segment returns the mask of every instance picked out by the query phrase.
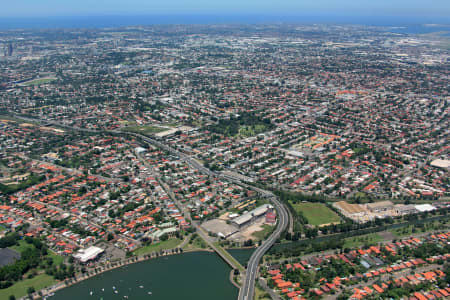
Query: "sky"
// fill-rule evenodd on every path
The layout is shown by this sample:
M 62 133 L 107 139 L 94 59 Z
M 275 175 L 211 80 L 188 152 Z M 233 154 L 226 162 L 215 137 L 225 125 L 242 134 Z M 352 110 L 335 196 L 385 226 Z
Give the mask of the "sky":
M 0 0 L 0 17 L 28 17 L 117 15 L 172 15 L 207 14 L 238 14 L 319 15 L 380 16 L 425 17 L 450 18 L 450 0 Z

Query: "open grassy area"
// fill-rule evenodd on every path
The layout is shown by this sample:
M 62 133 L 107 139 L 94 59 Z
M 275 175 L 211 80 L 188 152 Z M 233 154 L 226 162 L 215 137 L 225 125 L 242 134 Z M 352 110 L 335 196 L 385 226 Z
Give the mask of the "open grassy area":
M 256 135 L 263 132 L 273 129 L 274 125 L 270 121 L 269 119 L 264 119 L 260 116 L 252 112 L 242 112 L 238 115 L 240 116 L 232 117 L 229 119 L 219 119 L 217 123 L 210 125 L 204 128 L 214 133 L 222 134 L 226 136 L 235 136 L 239 135 L 245 137 Z
M 23 240 L 20 240 L 18 245 L 13 246 L 9 247 L 9 248 L 14 250 L 20 253 L 26 249 L 29 248 L 33 248 L 34 246 L 30 244 L 29 244 Z
M 265 125 L 261 124 L 256 124 L 258 125 L 250 126 L 240 126 L 239 128 L 239 132 L 238 134 L 243 137 L 250 137 L 264 132 L 267 131 L 267 127 Z
M 192 242 L 187 243 L 183 248 L 184 251 L 193 251 L 198 250 L 207 249 L 208 247 L 207 243 L 200 237 L 202 236 L 197 235 L 192 241 Z
M 58 265 L 62 263 L 64 261 L 64 257 L 53 252 L 54 251 L 48 250 L 48 257 L 51 257 L 53 260 L 54 265 Z
M 33 287 L 36 291 L 54 284 L 58 281 L 51 276 L 43 273 L 29 279 L 25 279 L 17 282 L 9 288 L 5 289 L 0 289 L 0 299 L 8 299 L 10 295 L 14 295 L 17 299 L 26 295 L 28 287 Z M 30 244 L 23 240 L 20 240 L 18 244 L 10 247 L 9 248 L 14 250 L 20 253 L 25 250 L 29 248 L 34 248 L 34 245 Z M 48 250 L 48 255 L 45 257 L 50 257 L 53 259 L 54 265 L 60 265 L 64 260 L 64 258 L 50 250 Z M 24 278 L 28 278 L 28 274 L 35 272 L 39 273 L 44 272 L 42 269 L 37 268 L 30 271 L 22 277 Z
M 425 223 L 422 225 L 424 226 L 410 225 L 400 228 L 390 230 L 390 232 L 396 236 L 397 238 L 401 238 L 408 237 L 412 235 L 437 230 L 444 230 L 447 228 L 449 228 L 449 224 L 445 224 L 440 221 L 433 221 L 435 222 Z
M 0 289 L 0 299 L 8 299 L 10 295 L 14 295 L 18 299 L 26 295 L 28 287 L 33 287 L 36 291 L 46 287 L 54 285 L 57 281 L 53 277 L 46 274 L 41 274 L 29 279 L 23 280 L 16 283 L 10 287 L 5 289 Z
M 123 128 L 122 130 L 132 132 L 144 134 L 153 134 L 161 132 L 168 130 L 167 128 L 164 128 L 156 126 L 150 125 L 145 125 L 141 126 L 135 125 L 137 126 L 128 126 Z
M 350 248 L 359 247 L 365 244 L 375 244 L 383 241 L 384 239 L 377 233 L 371 233 L 373 234 L 361 235 L 363 236 L 358 236 L 347 238 L 345 239 L 344 248 Z
M 322 225 L 336 222 L 340 222 L 341 218 L 337 214 L 322 203 L 300 202 L 302 203 L 291 203 L 292 206 L 298 214 L 301 214 L 308 220 L 309 224 L 319 226 L 317 225 Z
M 259 284 L 256 284 L 255 287 L 255 295 L 254 299 L 257 300 L 269 300 L 271 299 L 270 295 L 261 288 Z
M 48 83 L 52 81 L 56 80 L 56 78 L 40 78 L 33 80 L 22 83 L 22 85 L 26 86 L 37 85 Z
M 173 238 L 168 240 L 159 242 L 157 243 L 142 247 L 132 252 L 136 255 L 143 255 L 148 254 L 154 252 L 158 252 L 162 250 L 166 250 L 170 249 L 175 248 L 180 244 L 181 244 L 182 240 L 177 238 Z
M 272 231 L 273 227 L 266 224 L 263 224 L 263 230 L 255 232 L 252 235 L 259 240 L 262 240 L 266 238 Z
M 20 240 L 18 245 L 13 246 L 9 247 L 9 248 L 14 250 L 20 253 L 26 249 L 29 248 L 33 248 L 35 247 L 31 244 L 28 244 L 26 241 L 22 240 Z M 64 261 L 64 257 L 61 256 L 50 250 L 48 250 L 48 257 L 50 257 L 52 258 L 55 265 L 59 265 L 60 263 Z
M 411 225 L 391 230 L 390 232 L 396 236 L 396 237 L 400 238 L 408 236 L 409 236 L 414 233 L 413 232 L 414 225 Z
M 223 248 L 222 247 L 219 242 L 215 242 L 214 245 L 218 250 L 219 251 L 231 262 L 238 268 L 240 272 L 244 272 L 245 270 L 243 266 L 228 252 Z

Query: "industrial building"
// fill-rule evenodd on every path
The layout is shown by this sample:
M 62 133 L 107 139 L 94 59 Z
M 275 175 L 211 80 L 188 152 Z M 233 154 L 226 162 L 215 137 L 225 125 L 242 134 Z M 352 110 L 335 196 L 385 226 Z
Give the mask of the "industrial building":
M 437 208 L 429 204 L 413 205 L 398 204 L 394 204 L 390 201 L 381 201 L 372 203 L 364 204 L 351 204 L 344 201 L 340 201 L 333 204 L 334 209 L 335 208 L 346 217 L 347 217 L 359 223 L 362 223 L 380 218 L 393 217 L 400 216 L 422 212 L 431 211 Z
M 252 224 L 260 218 L 265 216 L 267 212 L 272 212 L 274 207 L 268 204 L 264 204 L 264 205 L 258 207 L 240 216 L 233 219 L 231 223 L 240 229 L 247 226 Z

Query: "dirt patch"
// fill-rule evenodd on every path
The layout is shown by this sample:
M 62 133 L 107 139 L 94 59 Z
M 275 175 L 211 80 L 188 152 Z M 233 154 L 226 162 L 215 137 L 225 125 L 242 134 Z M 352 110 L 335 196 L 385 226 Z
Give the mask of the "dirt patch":
M 341 223 L 339 222 L 331 222 L 333 223 L 328 223 L 319 225 L 318 227 L 323 227 L 331 225 L 337 225 Z
M 262 226 L 264 223 L 264 219 L 263 219 L 259 221 L 258 221 L 250 226 L 241 231 L 241 235 L 243 236 L 245 240 L 252 239 L 252 240 L 256 240 L 256 239 L 253 235 L 253 233 L 260 231 L 262 231 L 264 228 Z

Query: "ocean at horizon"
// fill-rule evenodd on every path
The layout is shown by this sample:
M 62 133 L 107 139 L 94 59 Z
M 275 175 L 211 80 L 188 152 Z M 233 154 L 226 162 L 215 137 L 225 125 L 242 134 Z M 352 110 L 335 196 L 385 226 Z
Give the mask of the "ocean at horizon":
M 180 24 L 253 24 L 276 23 L 287 23 L 310 24 L 318 23 L 325 24 L 354 24 L 370 26 L 381 26 L 390 27 L 397 26 L 410 28 L 412 32 L 404 29 L 405 33 L 424 33 L 433 32 L 437 26 L 425 26 L 426 30 L 419 28 L 425 24 L 447 24 L 448 27 L 450 23 L 450 19 L 436 19 L 397 17 L 337 16 L 329 15 L 314 16 L 308 15 L 208 15 L 170 15 L 165 16 L 161 15 L 141 15 L 139 16 L 127 15 L 121 16 L 72 16 L 50 17 L 36 17 L 22 18 L 6 17 L 0 18 L 0 30 L 19 29 L 40 29 L 63 28 L 105 28 L 135 26 Z

